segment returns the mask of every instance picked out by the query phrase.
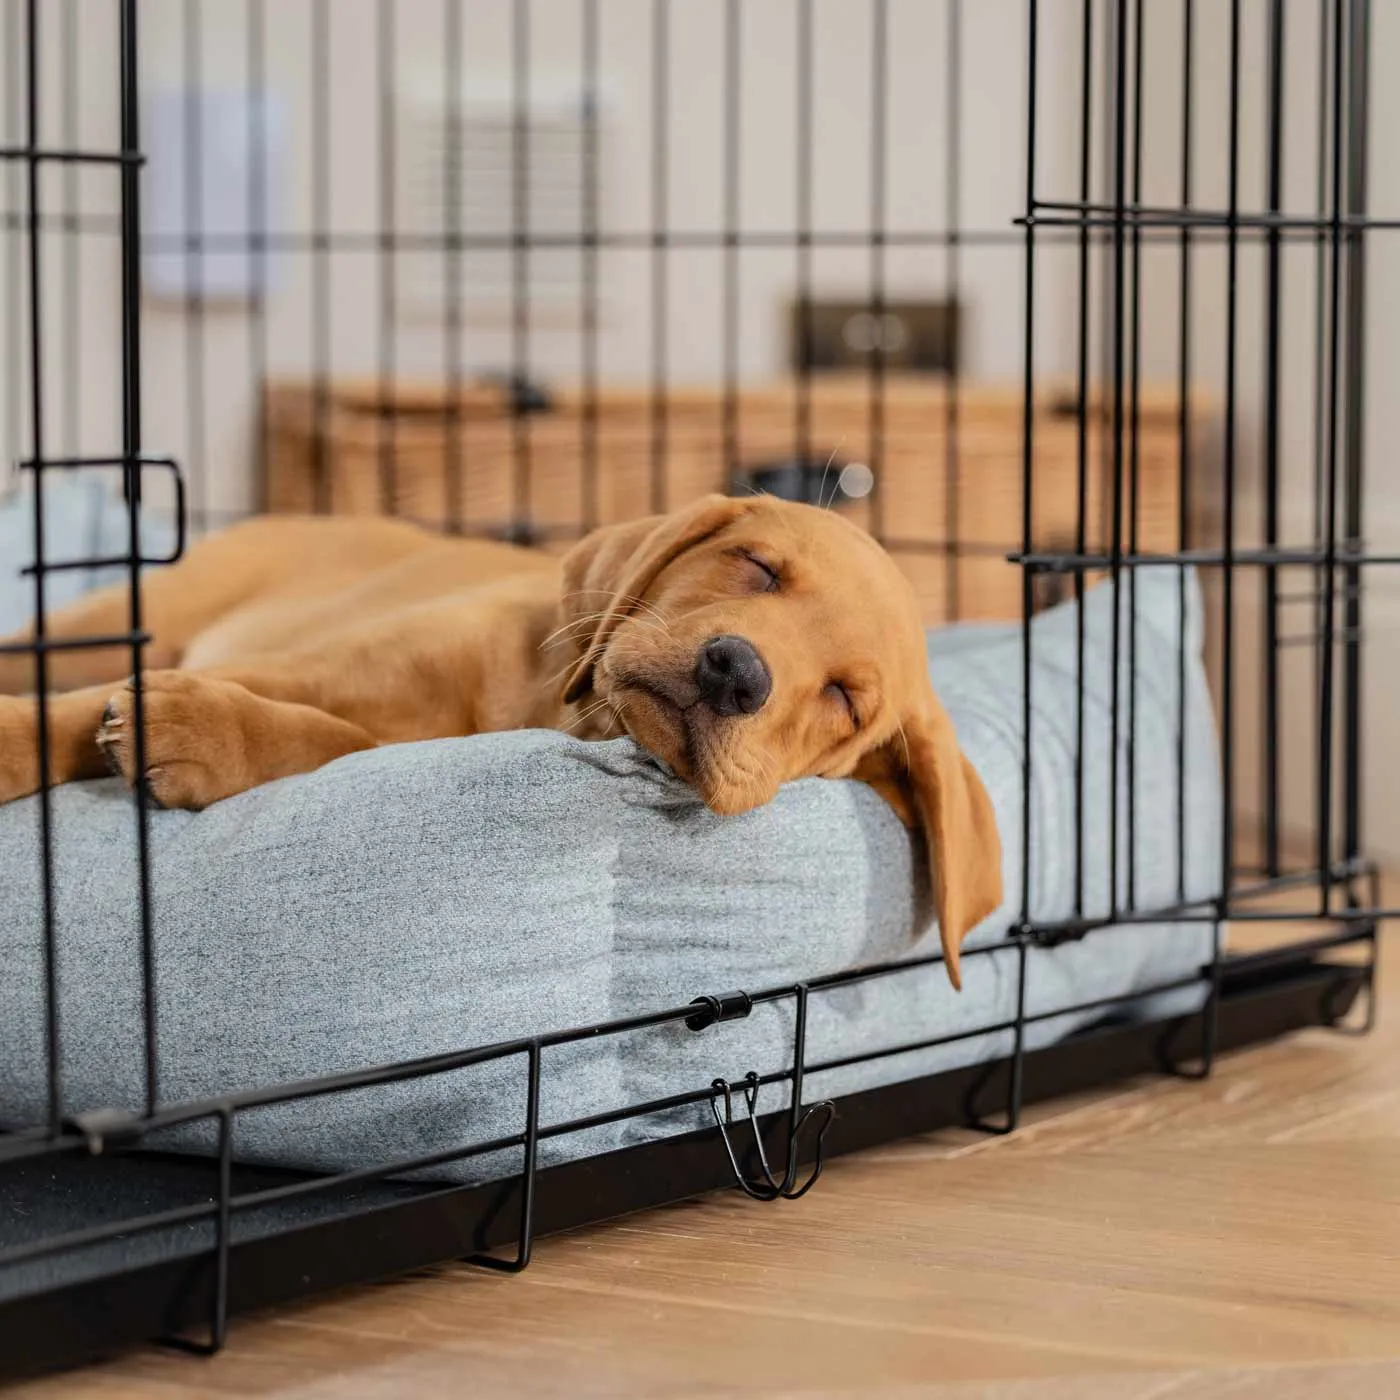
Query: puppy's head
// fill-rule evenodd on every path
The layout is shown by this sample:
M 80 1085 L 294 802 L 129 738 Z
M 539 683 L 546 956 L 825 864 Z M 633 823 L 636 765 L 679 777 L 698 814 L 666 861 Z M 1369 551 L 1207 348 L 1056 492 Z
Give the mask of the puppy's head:
M 786 781 L 808 776 L 855 777 L 875 785 L 907 823 L 922 828 L 949 977 L 960 986 L 958 950 L 965 935 L 1001 903 L 1001 851 L 991 803 L 929 682 L 923 631 L 913 590 L 890 558 L 871 538 L 835 513 L 763 497 L 744 499 L 711 496 L 673 514 L 603 528 L 583 540 L 564 559 L 563 621 L 578 654 L 565 683 L 565 702 L 593 704 L 691 784 L 714 811 L 736 814 L 767 802 Z

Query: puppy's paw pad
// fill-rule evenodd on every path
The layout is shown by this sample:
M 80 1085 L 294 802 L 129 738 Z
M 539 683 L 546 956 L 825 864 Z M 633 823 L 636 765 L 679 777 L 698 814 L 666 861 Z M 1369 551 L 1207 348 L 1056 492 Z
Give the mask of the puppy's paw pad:
M 220 790 L 214 761 L 219 747 L 214 725 L 215 717 L 197 678 L 156 673 L 143 676 L 140 731 L 144 741 L 138 744 L 137 703 L 134 685 L 130 682 L 107 702 L 95 740 L 110 769 L 131 787 L 142 789 L 152 807 L 200 809 L 224 795 Z

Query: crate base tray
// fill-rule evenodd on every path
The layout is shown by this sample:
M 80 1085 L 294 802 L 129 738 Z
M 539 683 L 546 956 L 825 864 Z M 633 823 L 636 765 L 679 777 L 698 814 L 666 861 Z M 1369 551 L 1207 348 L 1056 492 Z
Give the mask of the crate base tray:
M 519 1179 L 484 1186 L 429 1189 L 391 1182 L 268 1207 L 236 1218 L 230 1250 L 229 1311 L 234 1315 L 513 1244 L 519 1217 Z M 214 1291 L 213 1227 L 206 1221 L 110 1242 L 97 1249 L 10 1268 L 0 1279 L 0 1373 L 12 1375 L 69 1365 L 163 1336 L 206 1329 Z M 733 1173 L 715 1131 L 658 1141 L 541 1171 L 537 1179 L 535 1235 L 552 1233 L 733 1186 Z M 134 1155 L 110 1158 L 33 1162 L 24 1227 L 37 1239 L 113 1217 L 115 1205 L 137 1216 L 153 1202 L 209 1201 L 216 1167 L 195 1159 Z M 1217 1021 L 1217 1050 L 1235 1049 L 1307 1027 L 1335 1024 L 1347 1016 L 1368 982 L 1367 968 L 1300 958 L 1261 969 L 1225 964 Z M 994 1119 L 1007 1096 L 1009 1063 L 1003 1059 L 841 1098 L 824 1146 L 828 1158 L 984 1116 Z M 1024 1056 L 1021 1101 L 1026 1104 L 1189 1063 L 1202 1052 L 1205 1018 L 1197 1015 L 1168 1021 L 1101 1026 Z M 237 1169 L 235 1192 L 295 1179 L 291 1174 Z M 770 1143 L 784 1132 L 785 1113 L 762 1119 Z M 22 1174 L 13 1190 L 26 1192 Z

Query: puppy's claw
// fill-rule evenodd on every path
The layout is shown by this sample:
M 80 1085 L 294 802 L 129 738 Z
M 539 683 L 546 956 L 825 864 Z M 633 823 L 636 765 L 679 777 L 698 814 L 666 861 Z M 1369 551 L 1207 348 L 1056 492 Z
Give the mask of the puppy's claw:
M 109 732 L 109 727 L 104 725 L 98 732 L 96 736 L 96 744 L 110 772 L 116 776 L 122 776 L 121 764 L 117 746 L 116 736 Z

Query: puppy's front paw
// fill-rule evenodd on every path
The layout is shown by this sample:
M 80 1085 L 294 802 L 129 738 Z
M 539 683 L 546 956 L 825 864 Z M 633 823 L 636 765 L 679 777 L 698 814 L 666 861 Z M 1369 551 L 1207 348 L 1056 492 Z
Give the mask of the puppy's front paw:
M 228 781 L 230 708 L 217 683 L 191 674 L 172 671 L 145 673 L 142 684 L 142 721 L 145 743 L 138 746 L 135 690 L 130 682 L 107 702 L 95 740 L 112 770 L 133 788 L 142 783 L 151 801 L 159 807 L 199 810 L 240 789 Z
M 34 793 L 38 784 L 38 759 L 34 701 L 26 698 L 0 697 L 0 805 Z

